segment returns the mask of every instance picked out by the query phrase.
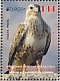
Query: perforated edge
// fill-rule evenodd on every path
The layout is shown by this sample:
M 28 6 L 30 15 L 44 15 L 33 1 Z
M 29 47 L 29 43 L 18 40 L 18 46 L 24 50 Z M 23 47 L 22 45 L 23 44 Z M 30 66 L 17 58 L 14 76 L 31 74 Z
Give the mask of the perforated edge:
M 1 11 L 0 15 L 1 19 L 0 17 L 1 20 L 0 23 L 1 21 L 0 26 L 0 35 L 1 33 L 0 40 L 0 71 L 1 77 L 0 75 L 2 81 L 2 79 L 3 67 L 3 3 L 1 1 Z
M 0 0 L 3 1 L 45 1 L 43 2 L 48 1 L 53 1 L 51 2 L 56 1 L 60 1 L 58 0 Z
M 3 72 L 3 1 L 57 1 L 57 0 L 1 0 L 1 24 L 0 22 L 1 28 L 1 39 L 0 43 L 1 41 L 0 47 L 1 45 L 0 50 L 0 57 L 1 61 L 0 59 L 1 64 L 0 67 L 1 65 L 0 69 L 1 73 L 0 71 L 1 75 L 0 77 L 2 77 L 2 72 L 3 74 L 2 70 Z M 60 63 L 59 65 L 60 59 L 59 61 L 60 48 L 60 31 L 59 33 L 60 29 L 60 20 L 59 19 L 60 17 L 59 12 L 60 14 L 60 10 L 59 7 L 60 9 L 60 4 L 59 0 L 58 1 L 58 80 L 59 81 L 60 79 L 59 80 L 60 76 L 59 77 L 60 71 L 59 73 L 60 69 L 60 65 L 59 67 Z M 29 80 L 27 81 L 32 80 L 30 81 L 36 80 L 34 81 L 38 80 L 37 81 L 39 80 L 40 81 L 44 80 L 49 81 L 47 80 L 51 81 L 49 80 L 54 81 L 56 81 L 56 79 L 46 79 L 48 78 L 44 79 L 45 78 L 41 79 L 43 78 L 37 79 L 25 79 L 27 78 L 23 79 L 19 79 L 17 78 L 15 79 L 13 77 L 13 80 L 17 80 L 17 81 L 20 80 L 24 81 L 27 80 L 25 81 Z M 3 79 L 8 81 L 9 79 L 7 78 L 6 80 L 5 78 Z M 3 81 L 2 78 L 0 79 Z M 12 79 L 10 79 L 10 80 L 11 80 Z
M 26 79 L 22 79 L 16 78 L 17 79 L 11 78 L 13 79 L 4 79 L 4 81 L 12 81 L 16 80 L 17 81 L 58 81 L 55 79 L 40 79 L 42 78 L 38 79 L 28 79 L 24 78 Z
M 58 0 L 58 81 L 60 81 L 60 2 Z

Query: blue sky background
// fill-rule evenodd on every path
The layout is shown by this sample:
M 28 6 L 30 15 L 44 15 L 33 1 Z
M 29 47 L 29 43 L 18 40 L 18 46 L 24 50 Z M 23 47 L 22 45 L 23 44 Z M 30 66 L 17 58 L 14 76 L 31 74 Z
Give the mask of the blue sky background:
M 12 2 L 7 1 L 7 3 L 5 0 L 3 7 L 4 7 L 3 12 L 3 18 L 4 16 L 3 21 L 3 27 L 4 25 L 3 30 L 3 72 L 5 72 L 8 62 L 9 51 L 10 49 L 10 44 L 11 44 L 14 33 L 19 24 L 24 21 L 25 17 L 25 13 L 26 11 L 25 10 L 17 11 L 6 11 L 6 8 L 9 7 L 20 7 L 27 8 L 27 6 L 31 4 L 35 4 L 35 3 L 40 5 L 40 6 L 44 5 L 46 9 L 48 5 L 49 6 L 50 4 L 51 8 L 54 4 L 56 10 L 55 11 L 55 12 L 50 11 L 52 12 L 47 12 L 47 10 L 44 11 L 46 12 L 41 12 L 43 18 L 46 22 L 51 28 L 51 33 L 54 32 L 55 32 L 54 40 L 55 44 L 54 43 L 54 48 L 52 48 L 52 43 L 53 39 L 51 42 L 51 44 L 47 54 L 43 57 L 42 64 L 43 65 L 47 65 L 52 66 L 50 65 L 55 66 L 57 66 L 57 53 L 58 55 L 57 50 L 57 2 L 42 2 L 36 1 L 38 2 L 34 1 L 36 2 L 31 1 L 33 2 L 27 2 L 29 1 L 25 2 L 20 1 L 22 2 L 16 1 L 10 1 Z M 7 28 L 7 20 L 8 18 L 10 22 L 9 23 L 9 40 L 7 40 L 7 36 L 6 38 L 7 34 L 6 32 Z

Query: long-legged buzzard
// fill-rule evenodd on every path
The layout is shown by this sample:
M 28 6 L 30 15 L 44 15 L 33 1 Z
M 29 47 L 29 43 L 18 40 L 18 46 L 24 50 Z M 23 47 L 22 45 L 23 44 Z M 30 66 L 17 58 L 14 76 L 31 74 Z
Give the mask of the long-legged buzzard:
M 26 16 L 24 22 L 19 25 L 14 35 L 11 45 L 9 55 L 9 60 L 8 65 L 13 65 L 20 66 L 24 64 L 29 65 L 36 65 L 37 62 L 40 66 L 42 60 L 42 56 L 43 58 L 44 54 L 45 56 L 49 48 L 51 40 L 51 30 L 50 28 L 43 19 L 41 15 L 41 13 L 40 6 L 37 4 L 31 4 L 31 6 L 30 4 L 26 10 Z

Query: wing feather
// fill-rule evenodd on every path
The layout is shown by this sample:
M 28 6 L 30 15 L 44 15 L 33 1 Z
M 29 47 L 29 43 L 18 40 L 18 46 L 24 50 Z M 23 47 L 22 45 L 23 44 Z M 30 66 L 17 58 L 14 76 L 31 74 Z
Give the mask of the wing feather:
M 51 29 L 47 23 L 43 20 L 43 26 L 47 35 L 46 43 L 45 48 L 43 54 L 43 55 L 47 55 L 46 54 L 49 48 L 51 41 Z
M 14 57 L 16 53 L 16 51 L 17 53 L 19 46 L 21 50 L 21 47 L 24 41 L 28 28 L 27 27 L 25 31 L 25 25 L 24 24 L 20 24 L 17 29 L 12 40 L 12 41 L 9 54 L 9 60 L 8 65 L 12 65 L 13 61 L 14 61 Z
M 43 55 L 47 55 L 46 54 L 49 48 L 51 41 L 51 34 L 49 33 L 47 37 L 46 44 Z

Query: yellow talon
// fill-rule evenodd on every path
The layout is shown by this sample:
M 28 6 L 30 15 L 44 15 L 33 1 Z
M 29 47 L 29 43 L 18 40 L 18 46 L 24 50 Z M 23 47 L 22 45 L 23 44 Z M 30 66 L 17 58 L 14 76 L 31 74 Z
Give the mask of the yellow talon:
M 40 72 L 40 67 L 38 59 L 36 62 L 37 66 L 38 72 Z

